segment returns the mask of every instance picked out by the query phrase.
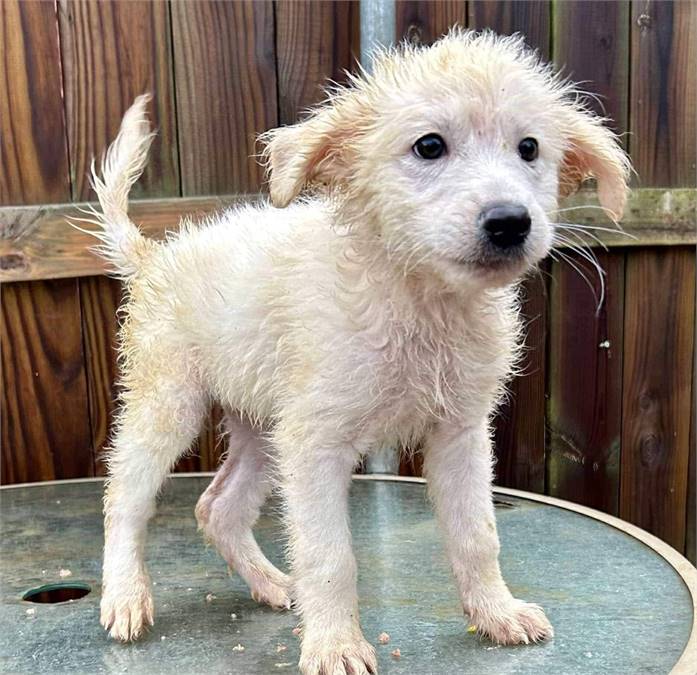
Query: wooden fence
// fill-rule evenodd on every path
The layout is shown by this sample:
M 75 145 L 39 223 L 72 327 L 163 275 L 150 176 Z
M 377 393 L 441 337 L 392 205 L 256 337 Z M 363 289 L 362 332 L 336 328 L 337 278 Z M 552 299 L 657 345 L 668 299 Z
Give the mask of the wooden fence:
M 103 474 L 98 454 L 106 439 L 113 403 L 115 314 L 121 292 L 118 283 L 102 276 L 100 263 L 85 252 L 86 239 L 63 224 L 71 202 L 90 200 L 87 166 L 115 134 L 122 114 L 137 94 L 152 90 L 154 119 L 160 131 L 145 176 L 136 189 L 135 215 L 155 237 L 182 212 L 202 213 L 262 188 L 262 171 L 252 158 L 255 132 L 295 120 L 300 109 L 321 97 L 320 83 L 328 76 L 340 81 L 360 50 L 358 2 L 28 2 L 5 0 L 0 5 L 0 277 L 2 285 L 2 482 L 9 483 Z M 609 250 L 597 252 L 607 273 L 607 298 L 598 314 L 594 295 L 570 265 L 546 260 L 541 273 L 525 282 L 528 327 L 526 375 L 513 382 L 511 402 L 502 409 L 496 431 L 499 483 L 574 500 L 618 515 L 648 529 L 694 558 L 695 471 L 694 356 L 695 320 L 695 238 L 697 10 L 695 2 L 471 1 L 397 2 L 397 37 L 428 43 L 454 24 L 525 34 L 530 43 L 601 97 L 634 160 L 637 176 L 625 227 L 639 237 L 633 241 L 608 240 Z M 179 463 L 180 470 L 212 470 L 220 455 L 211 424 L 199 440 L 197 453 Z M 401 465 L 404 473 L 419 471 L 418 460 Z M 598 294 L 598 278 L 588 276 Z

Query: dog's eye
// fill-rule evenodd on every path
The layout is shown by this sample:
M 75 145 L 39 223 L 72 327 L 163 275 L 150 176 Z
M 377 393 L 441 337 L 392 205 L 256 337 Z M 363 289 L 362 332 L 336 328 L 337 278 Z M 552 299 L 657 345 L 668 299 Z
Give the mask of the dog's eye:
M 423 136 L 414 143 L 413 148 L 414 153 L 422 159 L 431 160 L 437 159 L 445 153 L 446 149 L 445 142 L 441 136 L 434 133 Z
M 521 158 L 527 162 L 533 162 L 538 156 L 538 143 L 536 139 L 531 137 L 527 137 L 520 141 L 518 147 L 518 151 Z

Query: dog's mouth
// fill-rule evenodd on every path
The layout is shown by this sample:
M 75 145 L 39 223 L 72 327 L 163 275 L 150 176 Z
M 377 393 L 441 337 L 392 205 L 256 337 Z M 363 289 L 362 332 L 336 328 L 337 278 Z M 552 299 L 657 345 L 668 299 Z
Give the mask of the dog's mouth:
M 532 264 L 527 246 L 523 243 L 506 249 L 498 249 L 487 245 L 481 246 L 473 254 L 452 258 L 450 260 L 460 266 L 464 266 L 479 273 L 486 274 L 517 270 Z

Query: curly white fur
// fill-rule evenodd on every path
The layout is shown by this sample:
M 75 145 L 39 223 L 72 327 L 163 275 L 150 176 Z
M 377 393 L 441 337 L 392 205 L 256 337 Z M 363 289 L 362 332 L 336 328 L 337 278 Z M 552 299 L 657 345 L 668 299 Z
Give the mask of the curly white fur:
M 102 251 L 127 282 L 120 350 L 124 394 L 114 436 L 107 493 L 102 621 L 116 639 L 135 639 L 152 619 L 152 602 L 143 557 L 146 526 L 157 492 L 170 467 L 194 439 L 211 398 L 226 407 L 231 447 L 226 463 L 196 509 L 202 529 L 251 585 L 253 594 L 275 606 L 287 606 L 291 594 L 303 620 L 302 671 L 309 674 L 375 672 L 375 652 L 361 635 L 347 506 L 351 470 L 362 455 L 379 446 L 424 444 L 426 473 L 464 607 L 481 632 L 502 643 L 537 641 L 553 634 L 541 609 L 513 598 L 501 577 L 491 492 L 492 465 L 489 420 L 514 365 L 520 338 L 515 281 L 550 250 L 557 197 L 591 174 L 597 178 L 601 203 L 618 218 L 624 205 L 628 163 L 611 132 L 585 110 L 570 85 L 556 78 L 518 39 L 455 31 L 427 50 L 402 47 L 379 56 L 371 75 L 356 76 L 349 88 L 337 90 L 302 123 L 265 134 L 272 202 L 229 210 L 201 224 L 185 223 L 179 234 L 163 244 L 145 240 L 127 217 L 127 192 L 143 168 L 150 139 L 142 96 L 128 113 L 95 184 L 102 207 Z M 532 218 L 532 229 L 518 256 L 491 262 L 484 253 L 478 215 L 485 205 L 503 199 L 526 206 Z M 271 566 L 254 542 L 251 529 L 271 482 L 270 456 L 284 495 L 293 581 Z M 446 139 L 448 152 L 438 161 L 423 161 L 411 151 L 416 138 L 435 131 Z M 516 151 L 520 138 L 536 137 L 541 151 L 534 163 L 523 162 Z

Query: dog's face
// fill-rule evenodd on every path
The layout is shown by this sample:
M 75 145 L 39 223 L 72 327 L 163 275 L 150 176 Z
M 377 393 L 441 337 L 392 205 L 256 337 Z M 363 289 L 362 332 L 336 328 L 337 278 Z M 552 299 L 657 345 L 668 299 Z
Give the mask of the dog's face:
M 284 206 L 307 184 L 326 183 L 339 197 L 354 227 L 371 228 L 386 248 L 389 258 L 407 271 L 425 270 L 452 285 L 498 286 L 509 283 L 549 252 L 553 237 L 553 223 L 559 195 L 575 190 L 590 175 L 597 179 L 600 202 L 615 219 L 620 217 L 624 206 L 629 165 L 613 134 L 579 104 L 572 86 L 558 80 L 518 40 L 456 31 L 429 48 L 388 53 L 377 60 L 372 75 L 355 79 L 351 88 L 337 93 L 305 123 L 272 131 L 267 137 L 271 196 L 275 205 Z

